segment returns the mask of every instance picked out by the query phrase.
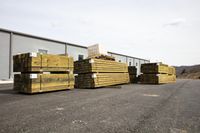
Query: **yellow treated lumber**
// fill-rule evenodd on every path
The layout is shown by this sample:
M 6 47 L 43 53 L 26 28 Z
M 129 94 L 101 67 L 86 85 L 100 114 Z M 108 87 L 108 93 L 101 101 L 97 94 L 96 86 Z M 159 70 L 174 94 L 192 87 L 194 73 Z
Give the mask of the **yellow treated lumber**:
M 73 71 L 74 63 L 73 64 L 73 59 L 74 58 L 63 55 L 54 55 L 48 54 L 30 53 L 23 53 L 25 54 L 14 55 L 13 58 L 13 71 L 16 72 L 54 72 L 69 71 Z
M 52 91 L 60 90 L 73 89 L 74 87 L 74 78 L 73 74 L 31 74 L 25 73 L 27 74 L 15 74 L 14 77 L 14 90 L 24 93 L 31 93 L 29 94 L 36 93 Z
M 109 73 L 116 72 L 128 72 L 128 68 L 127 64 L 114 61 L 110 60 L 97 59 L 93 59 L 93 58 L 91 59 L 87 59 L 80 61 L 76 61 L 74 64 L 74 72 L 77 74 L 87 73 L 102 72 L 102 73 L 107 72 L 111 72 Z
M 89 73 L 85 74 L 79 74 L 76 79 L 76 86 L 79 88 L 92 88 L 108 86 L 114 85 L 121 84 L 129 83 L 129 74 L 127 73 Z

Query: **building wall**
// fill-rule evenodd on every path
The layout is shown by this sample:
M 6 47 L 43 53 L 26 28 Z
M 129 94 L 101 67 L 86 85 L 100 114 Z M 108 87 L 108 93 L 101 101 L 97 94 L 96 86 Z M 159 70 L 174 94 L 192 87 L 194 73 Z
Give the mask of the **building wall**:
M 13 78 L 13 65 L 12 56 L 18 54 L 18 53 L 37 52 L 40 50 L 47 52 L 49 54 L 65 54 L 67 53 L 68 55 L 73 57 L 75 61 L 79 59 L 79 55 L 83 56 L 83 59 L 87 58 L 88 54 L 87 48 L 85 47 L 58 41 L 44 38 L 34 36 L 16 32 L 5 30 L 0 29 L 0 47 L 1 45 L 0 54 L 0 80 L 3 79 Z M 115 57 L 117 61 L 124 62 L 122 63 L 127 63 L 127 65 L 136 66 L 138 70 L 138 74 L 140 74 L 140 64 L 145 62 L 145 61 L 141 59 L 137 59 L 133 57 L 128 57 L 124 55 L 109 53 L 109 55 L 111 55 Z
M 124 63 L 127 63 L 127 59 L 126 56 L 124 56 L 113 54 L 109 54 L 114 57 L 115 57 L 116 61 Z
M 84 59 L 88 57 L 88 52 L 86 48 L 83 48 L 79 47 L 81 48 L 78 47 L 67 45 L 67 54 L 73 57 L 75 62 L 76 61 L 78 60 L 78 56 L 80 55 L 84 55 L 83 56 Z
M 65 54 L 65 44 L 53 42 L 45 40 L 33 38 L 19 35 L 15 35 L 14 33 L 12 40 L 12 54 L 14 55 L 18 53 L 33 52 L 38 52 L 39 49 L 46 50 L 50 54 Z
M 128 57 L 127 58 L 127 62 L 128 66 L 134 66 L 134 58 Z
M 1 32 L 0 30 L 0 47 L 1 45 L 0 52 L 0 79 L 8 79 L 9 77 L 9 61 L 10 55 L 9 57 L 10 49 L 9 51 L 10 47 L 10 34 L 5 32 Z

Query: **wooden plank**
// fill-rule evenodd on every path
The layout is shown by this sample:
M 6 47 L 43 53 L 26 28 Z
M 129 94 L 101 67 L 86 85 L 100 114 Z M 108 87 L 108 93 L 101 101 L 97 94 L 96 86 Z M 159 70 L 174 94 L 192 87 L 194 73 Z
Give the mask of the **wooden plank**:
M 74 75 L 72 74 L 30 74 L 26 73 L 28 74 L 15 74 L 14 77 L 14 90 L 24 93 L 30 93 L 30 94 L 34 93 L 38 93 L 52 91 L 60 90 L 73 89 L 74 87 Z

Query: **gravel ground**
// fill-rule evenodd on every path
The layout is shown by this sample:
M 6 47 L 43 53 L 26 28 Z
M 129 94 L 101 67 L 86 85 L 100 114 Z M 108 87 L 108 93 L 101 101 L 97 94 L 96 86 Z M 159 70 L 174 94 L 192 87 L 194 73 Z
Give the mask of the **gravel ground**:
M 200 133 L 200 80 L 178 80 L 176 84 L 154 85 L 130 84 L 107 88 L 93 89 L 78 89 L 67 91 L 62 91 L 30 95 L 20 94 L 12 90 L 12 84 L 8 84 L 0 85 L 0 133 L 13 133 L 17 132 L 22 133 L 42 133 L 46 132 L 59 133 L 131 133 L 135 132 L 142 133 Z

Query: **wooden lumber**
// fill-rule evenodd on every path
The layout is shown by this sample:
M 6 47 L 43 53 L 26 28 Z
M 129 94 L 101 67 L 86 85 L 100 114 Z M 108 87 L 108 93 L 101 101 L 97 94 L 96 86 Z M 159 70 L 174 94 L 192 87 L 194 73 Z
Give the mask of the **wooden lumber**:
M 141 75 L 140 76 L 140 82 L 146 84 L 163 84 L 176 82 L 176 77 L 175 75 L 161 74 L 143 74 Z
M 169 71 L 168 66 L 168 65 L 160 63 L 149 63 L 145 64 L 142 64 L 141 67 L 141 72 L 147 74 L 168 74 Z
M 115 61 L 115 57 L 107 55 L 99 54 L 91 56 L 90 55 L 89 59 L 92 58 L 101 59 L 106 60 L 110 60 Z
M 137 83 L 138 81 L 138 80 L 136 75 L 131 75 L 129 74 L 130 83 Z
M 89 73 L 95 73 L 97 72 L 102 73 L 100 72 L 104 73 L 108 72 L 110 73 L 119 72 L 117 73 L 123 72 L 121 73 L 128 72 L 128 69 L 127 64 L 123 63 L 110 60 L 99 59 L 91 58 L 90 59 L 86 59 L 81 61 L 76 61 L 74 64 L 74 73 L 78 74 Z
M 77 76 L 75 82 L 76 80 L 76 87 L 81 88 L 93 88 L 109 86 L 114 85 L 129 83 L 129 74 L 127 73 L 88 73 L 86 74 L 80 74 Z
M 24 53 L 26 54 L 21 54 L 13 56 L 13 71 L 16 72 L 60 72 L 73 71 L 73 59 L 74 58 L 63 55 L 52 55 L 48 54 L 30 53 Z
M 18 91 L 19 92 L 32 94 L 33 93 L 37 93 L 53 91 L 62 90 L 73 89 L 74 87 L 74 75 L 72 74 L 36 74 L 25 73 L 21 74 L 15 74 L 14 77 L 14 90 Z
M 128 66 L 128 73 L 131 75 L 137 75 L 137 68 L 134 66 Z
M 176 71 L 175 67 L 173 67 L 169 66 L 168 69 L 168 74 L 172 75 L 176 75 Z

